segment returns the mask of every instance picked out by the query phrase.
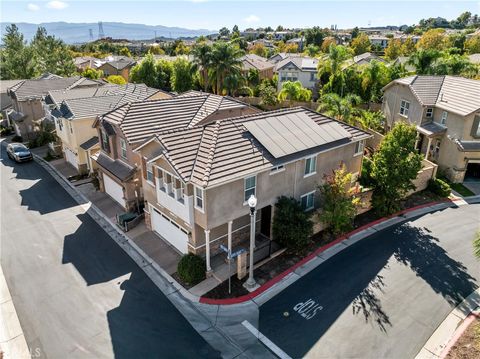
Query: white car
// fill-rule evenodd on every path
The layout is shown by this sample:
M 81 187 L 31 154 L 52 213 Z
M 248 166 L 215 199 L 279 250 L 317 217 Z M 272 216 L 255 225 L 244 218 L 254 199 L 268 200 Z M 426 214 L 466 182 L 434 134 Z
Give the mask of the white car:
M 7 154 L 9 158 L 17 162 L 24 162 L 33 160 L 33 157 L 29 149 L 24 145 L 20 143 L 12 143 L 7 145 Z

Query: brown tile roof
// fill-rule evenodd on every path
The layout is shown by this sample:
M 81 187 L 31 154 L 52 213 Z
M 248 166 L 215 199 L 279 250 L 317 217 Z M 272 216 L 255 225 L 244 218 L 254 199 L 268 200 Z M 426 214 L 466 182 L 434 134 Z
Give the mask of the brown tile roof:
M 355 141 L 369 137 L 369 134 L 359 129 L 304 108 L 292 108 L 233 118 L 220 120 L 201 126 L 189 129 L 168 131 L 161 133 L 156 136 L 165 149 L 164 155 L 184 181 L 190 181 L 198 185 L 206 187 L 224 182 L 253 173 L 315 153 Z M 243 125 L 247 122 L 273 117 L 277 117 L 280 121 L 284 116 L 301 113 L 308 115 L 318 126 L 328 123 L 340 124 L 351 136 L 350 138 L 331 142 L 283 157 L 276 160 L 266 149 Z
M 121 129 L 129 143 L 134 143 L 143 141 L 155 134 L 167 130 L 192 127 L 197 125 L 219 110 L 225 110 L 237 108 L 246 108 L 248 105 L 232 98 L 194 91 L 189 92 L 176 96 L 170 99 L 165 99 L 128 103 L 102 116 L 102 120 L 117 126 Z
M 269 69 L 273 69 L 274 66 L 275 65 L 267 61 L 267 59 L 257 55 L 253 54 L 247 54 L 241 58 L 242 62 L 242 66 L 243 70 L 255 69 L 259 71 L 261 71 Z

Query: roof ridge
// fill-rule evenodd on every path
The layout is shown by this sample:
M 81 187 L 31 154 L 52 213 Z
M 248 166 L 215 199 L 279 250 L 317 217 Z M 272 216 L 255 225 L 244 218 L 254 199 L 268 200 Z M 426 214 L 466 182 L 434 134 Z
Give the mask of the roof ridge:
M 218 140 L 218 136 L 220 127 L 220 121 L 215 121 L 215 125 L 212 129 L 212 136 L 213 136 L 208 153 L 206 166 L 203 178 L 204 185 L 207 186 L 211 171 L 214 157 L 216 149 L 216 145 Z
M 444 86 L 447 75 L 443 75 L 442 77 L 443 77 L 440 85 L 439 90 L 436 97 L 435 102 L 436 105 L 439 100 L 440 94 L 442 93 L 443 87 Z

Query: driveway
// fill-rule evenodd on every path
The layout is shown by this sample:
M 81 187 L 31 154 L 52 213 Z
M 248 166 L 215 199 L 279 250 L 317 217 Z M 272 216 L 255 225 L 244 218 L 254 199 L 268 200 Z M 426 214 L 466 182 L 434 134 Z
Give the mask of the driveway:
M 36 163 L 15 164 L 8 159 L 2 145 L 0 170 L 1 182 L 1 264 L 28 344 L 32 352 L 46 358 L 140 358 L 219 357 L 218 353 L 211 348 L 145 274 L 63 189 L 59 184 Z
M 478 287 L 480 278 L 480 265 L 472 253 L 472 241 L 474 233 L 480 226 L 480 204 L 473 204 L 425 215 L 412 221 L 394 226 L 359 242 L 328 260 L 260 307 L 260 319 L 259 330 L 292 357 L 335 358 L 413 358 L 437 327 L 454 307 Z

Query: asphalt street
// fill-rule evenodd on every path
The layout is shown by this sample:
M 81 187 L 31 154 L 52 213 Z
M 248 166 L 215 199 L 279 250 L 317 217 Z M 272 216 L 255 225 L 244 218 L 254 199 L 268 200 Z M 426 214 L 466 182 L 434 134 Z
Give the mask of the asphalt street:
M 1 263 L 29 348 L 36 358 L 168 358 L 219 357 L 218 353 L 201 337 L 144 273 L 85 212 L 46 171 L 34 162 L 17 164 L 9 160 L 2 145 L 1 150 Z
M 480 263 L 473 256 L 472 243 L 474 232 L 480 228 L 480 204 L 473 204 L 440 211 L 420 217 L 377 233 L 351 246 L 328 260 L 260 307 L 260 331 L 292 357 L 333 358 L 414 358 L 433 332 L 453 308 L 480 285 Z

